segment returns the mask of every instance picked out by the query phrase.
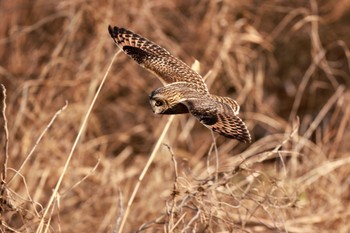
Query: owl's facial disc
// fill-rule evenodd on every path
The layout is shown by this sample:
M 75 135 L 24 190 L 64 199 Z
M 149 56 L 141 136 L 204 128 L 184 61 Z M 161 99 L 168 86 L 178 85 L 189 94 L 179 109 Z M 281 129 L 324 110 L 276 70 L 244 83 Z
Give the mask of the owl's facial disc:
M 152 109 L 155 114 L 161 114 L 168 108 L 168 104 L 167 103 L 164 99 L 160 98 L 150 98 L 150 102 Z

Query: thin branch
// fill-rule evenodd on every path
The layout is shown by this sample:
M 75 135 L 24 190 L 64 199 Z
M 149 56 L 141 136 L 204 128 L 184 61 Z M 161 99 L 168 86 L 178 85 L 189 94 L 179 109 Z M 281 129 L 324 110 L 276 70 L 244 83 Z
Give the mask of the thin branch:
M 174 217 L 176 209 L 177 197 L 179 192 L 178 189 L 178 168 L 176 159 L 172 149 L 169 145 L 165 144 L 164 144 L 168 149 L 171 155 L 172 161 L 173 161 L 175 177 L 174 176 L 174 181 L 172 195 L 172 200 L 170 214 L 169 219 L 167 225 L 167 232 L 172 232 L 172 228 L 170 228 L 174 226 Z
M 73 156 L 73 154 L 76 148 L 84 130 L 93 107 L 101 90 L 104 83 L 109 73 L 113 63 L 115 59 L 120 52 L 119 50 L 113 57 L 101 82 L 98 88 L 90 106 L 86 114 L 83 122 L 80 128 L 74 143 L 72 147 L 64 167 L 62 173 L 57 182 L 52 195 L 51 196 L 46 208 L 44 212 L 39 225 L 36 231 L 38 233 L 38 232 L 42 232 L 45 222 L 45 218 L 49 211 L 57 195 L 65 174 L 67 172 L 69 164 Z
M 8 153 L 8 142 L 9 140 L 7 123 L 6 112 L 6 89 L 4 85 L 2 84 L 1 84 L 3 99 L 1 109 L 2 107 L 2 115 L 4 124 L 3 129 L 4 127 L 4 135 L 5 139 L 4 150 L 4 158 L 2 166 L 1 177 L 1 182 L 4 183 L 7 176 L 7 171 Z
M 168 120 L 163 130 L 163 131 L 155 145 L 153 150 L 141 174 L 138 179 L 138 181 L 135 186 L 132 194 L 130 198 L 125 211 L 125 216 L 124 214 L 119 230 L 118 228 L 118 233 L 124 232 L 123 231 L 123 230 L 125 223 L 130 211 L 130 208 L 138 191 L 142 181 L 149 168 L 155 157 L 156 153 L 158 150 L 171 124 L 174 119 L 175 115 L 171 115 L 168 119 Z
M 64 196 L 74 189 L 83 182 L 95 172 L 100 163 L 101 159 L 100 155 L 99 157 L 98 155 L 98 159 L 95 165 L 90 171 L 87 175 L 86 175 L 80 180 L 68 189 L 61 194 L 61 197 Z
M 18 174 L 20 174 L 21 171 L 25 165 L 29 160 L 33 154 L 36 148 L 50 127 L 51 127 L 55 120 L 61 113 L 63 111 L 67 108 L 68 104 L 67 100 L 65 104 L 60 110 L 57 111 L 48 124 L 38 138 L 35 143 L 31 150 L 23 162 L 20 167 L 14 175 L 10 180 L 8 183 L 11 183 Z
M 123 195 L 121 191 L 119 189 L 119 201 L 120 211 L 117 219 L 116 222 L 115 226 L 113 230 L 113 233 L 117 233 L 118 228 L 124 213 L 123 202 Z
M 213 145 L 215 153 L 215 181 L 219 180 L 218 179 L 219 167 L 219 156 L 216 140 L 216 136 L 215 138 L 214 132 L 215 131 L 211 130 L 210 129 L 213 141 Z
M 313 121 L 310 125 L 310 126 L 304 134 L 297 146 L 295 147 L 296 152 L 300 152 L 301 148 L 305 145 L 306 142 L 311 136 L 324 118 L 331 108 L 342 95 L 345 89 L 345 88 L 342 84 L 336 91 L 333 96 L 329 99 L 320 111 L 316 118 Z

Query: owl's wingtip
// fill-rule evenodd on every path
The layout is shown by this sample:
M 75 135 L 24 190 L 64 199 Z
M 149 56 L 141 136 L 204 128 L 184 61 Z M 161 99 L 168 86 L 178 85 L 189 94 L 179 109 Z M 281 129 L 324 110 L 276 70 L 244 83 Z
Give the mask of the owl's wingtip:
M 108 25 L 108 30 L 111 37 L 114 38 L 116 37 L 118 29 L 118 27 L 114 26 L 113 27 L 110 25 Z
M 108 30 L 111 35 L 112 32 L 112 26 L 110 25 L 108 25 Z

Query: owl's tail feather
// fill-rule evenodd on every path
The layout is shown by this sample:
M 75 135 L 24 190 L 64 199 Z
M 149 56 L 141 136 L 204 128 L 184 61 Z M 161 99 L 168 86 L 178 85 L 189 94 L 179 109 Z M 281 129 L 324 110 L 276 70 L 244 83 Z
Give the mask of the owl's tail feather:
M 217 118 L 218 116 L 218 121 L 214 124 L 209 126 L 213 131 L 218 133 L 228 138 L 230 138 L 238 140 L 244 143 L 250 143 L 251 141 L 251 137 L 247 128 L 245 124 L 238 116 L 234 115 L 228 115 L 220 113 L 218 113 Z
M 239 140 L 240 142 L 247 143 L 251 142 L 251 137 L 249 132 L 244 122 L 239 118 L 228 104 L 224 103 L 214 100 L 208 100 L 196 99 L 188 99 L 182 102 L 188 107 L 190 113 L 196 117 L 200 122 L 217 133 L 228 138 Z

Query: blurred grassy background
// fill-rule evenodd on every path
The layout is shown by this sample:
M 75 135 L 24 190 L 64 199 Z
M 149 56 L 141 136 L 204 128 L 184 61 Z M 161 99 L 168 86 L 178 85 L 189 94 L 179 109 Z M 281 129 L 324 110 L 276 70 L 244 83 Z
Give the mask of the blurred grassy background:
M 186 0 L 172 1 L 151 0 L 84 1 L 2 0 L 0 4 L 0 82 L 7 88 L 6 113 L 8 123 L 9 141 L 7 174 L 1 186 L 1 232 L 31 232 L 36 231 L 93 96 L 114 54 L 118 51 L 107 31 L 108 24 L 127 28 L 161 45 L 190 65 L 197 59 L 200 63 L 202 76 L 208 74 L 206 81 L 212 93 L 236 99 L 241 106 L 241 115 L 252 133 L 253 143 L 248 145 L 217 136 L 217 148 L 219 156 L 219 175 L 215 171 L 215 153 L 211 150 L 213 141 L 210 131 L 186 115 L 176 117 L 164 142 L 172 149 L 162 146 L 133 203 L 124 231 L 171 232 L 350 232 L 350 154 L 349 150 L 350 86 L 350 33 L 350 5 L 348 0 L 330 1 L 239 1 L 235 0 L 207 1 Z M 117 220 L 126 204 L 151 151 L 163 128 L 168 116 L 153 115 L 148 102 L 148 94 L 161 85 L 159 81 L 125 55 L 120 53 L 99 96 L 81 140 L 65 175 L 54 206 L 44 218 L 50 232 L 112 232 Z M 6 143 L 2 116 L 1 121 L 1 148 Z M 64 106 L 67 100 L 69 105 L 49 124 L 55 113 Z M 172 160 L 172 152 L 177 162 L 177 167 Z

